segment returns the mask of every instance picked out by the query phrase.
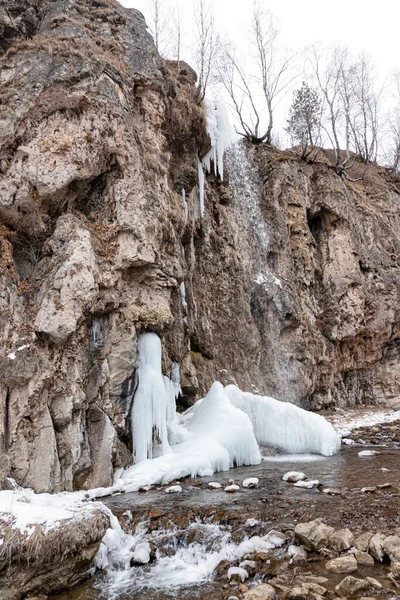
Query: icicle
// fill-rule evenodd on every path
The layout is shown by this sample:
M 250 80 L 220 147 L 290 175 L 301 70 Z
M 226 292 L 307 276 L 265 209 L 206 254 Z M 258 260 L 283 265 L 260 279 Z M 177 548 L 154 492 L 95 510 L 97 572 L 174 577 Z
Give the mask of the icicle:
M 181 300 L 184 316 L 185 318 L 188 314 L 188 305 L 186 299 L 186 295 L 185 284 L 183 281 L 180 285 L 180 290 Z
M 167 418 L 167 393 L 161 369 L 161 341 L 155 333 L 145 333 L 139 337 L 138 344 L 139 356 L 138 379 L 138 386 L 134 397 L 132 411 L 132 429 L 134 452 L 136 463 L 152 457 L 153 437 L 153 426 L 160 439 L 162 454 L 167 453 L 171 451 L 168 443 L 166 422 Z
M 180 384 L 180 380 L 179 365 L 177 362 L 173 362 L 171 366 L 171 371 L 170 378 L 164 376 L 164 382 L 166 390 L 167 396 L 167 410 L 166 414 L 167 424 L 175 422 L 177 418 L 176 409 L 176 401 L 182 392 Z
M 204 202 L 205 196 L 204 189 L 205 181 L 202 163 L 201 163 L 199 159 L 198 160 L 198 176 L 199 192 L 200 212 L 200 216 L 203 217 L 204 215 Z
M 101 322 L 98 317 L 94 317 L 92 323 L 90 342 L 90 352 L 92 353 L 96 350 L 102 347 L 103 343 L 103 335 L 101 329 Z
M 186 193 L 184 188 L 182 188 L 181 193 L 181 195 L 183 203 L 185 214 L 186 218 L 188 218 L 188 204 L 186 198 Z

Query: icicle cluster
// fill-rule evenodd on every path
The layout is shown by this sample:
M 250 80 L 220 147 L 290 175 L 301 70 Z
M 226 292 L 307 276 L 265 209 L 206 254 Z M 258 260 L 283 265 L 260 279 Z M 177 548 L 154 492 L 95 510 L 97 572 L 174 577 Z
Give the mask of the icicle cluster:
M 212 162 L 214 166 L 214 174 L 219 176 L 223 181 L 224 171 L 223 160 L 226 149 L 230 146 L 233 140 L 232 129 L 230 124 L 228 111 L 224 102 L 220 100 L 214 102 L 206 101 L 207 115 L 207 132 L 211 141 L 211 149 L 203 158 L 202 163 L 207 172 L 211 174 Z
M 145 333 L 139 337 L 138 343 L 139 359 L 139 364 L 137 376 L 138 384 L 134 397 L 132 412 L 132 430 L 135 461 L 138 463 L 153 456 L 153 427 L 161 444 L 161 453 L 165 454 L 171 452 L 168 440 L 166 420 L 175 419 L 176 406 L 175 402 L 180 389 L 179 381 L 173 381 L 162 375 L 161 366 L 161 341 L 155 333 Z
M 213 164 L 215 176 L 219 176 L 223 181 L 224 171 L 223 159 L 226 149 L 230 146 L 233 140 L 233 134 L 229 119 L 228 109 L 222 100 L 214 101 L 207 100 L 205 104 L 207 112 L 207 133 L 211 141 L 211 148 L 201 161 L 198 158 L 198 174 L 200 205 L 200 214 L 204 217 L 204 167 L 209 174 Z

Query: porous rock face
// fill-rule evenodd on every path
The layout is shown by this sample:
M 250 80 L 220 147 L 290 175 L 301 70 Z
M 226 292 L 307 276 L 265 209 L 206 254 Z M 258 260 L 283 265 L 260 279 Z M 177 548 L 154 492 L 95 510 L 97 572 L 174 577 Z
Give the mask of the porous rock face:
M 218 379 L 314 408 L 399 399 L 398 287 L 399 194 L 383 169 L 371 167 L 370 180 L 346 185 L 326 164 L 306 165 L 292 153 L 282 153 L 263 147 L 237 149 L 228 155 L 229 183 L 207 177 L 205 216 L 200 216 L 196 160 L 209 150 L 204 111 L 195 101 L 195 74 L 186 64 L 167 63 L 159 58 L 141 15 L 110 0 L 3 1 L 0 83 L 0 443 L 0 480 L 11 475 L 20 484 L 42 492 L 110 485 L 114 470 L 131 462 L 130 418 L 137 359 L 137 337 L 144 331 L 155 331 L 163 340 L 163 372 L 168 374 L 172 361 L 179 361 L 184 404 L 189 404 Z
M 400 405 L 400 305 L 399 301 L 400 279 L 400 182 L 391 180 L 385 169 L 372 164 L 361 181 L 351 182 L 337 176 L 326 156 L 322 155 L 316 164 L 307 165 L 286 153 L 269 153 L 256 149 L 256 159 L 263 184 L 261 205 L 271 238 L 266 255 L 266 266 L 279 276 L 284 285 L 271 293 L 272 301 L 264 294 L 254 299 L 256 318 L 265 348 L 262 361 L 262 371 L 266 374 L 273 355 L 276 362 L 276 372 L 287 375 L 267 383 L 269 391 L 312 409 L 319 409 L 330 405 L 339 406 L 381 403 L 395 407 Z M 365 168 L 357 162 L 349 176 L 356 179 Z

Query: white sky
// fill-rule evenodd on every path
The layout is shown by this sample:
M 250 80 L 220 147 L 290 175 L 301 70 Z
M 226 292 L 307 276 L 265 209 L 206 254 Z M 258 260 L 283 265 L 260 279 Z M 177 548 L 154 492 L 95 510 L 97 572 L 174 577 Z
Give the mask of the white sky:
M 382 0 L 378 1 L 364 0 L 351 0 L 335 2 L 321 0 L 264 0 L 258 3 L 270 9 L 280 22 L 282 37 L 287 46 L 298 49 L 318 41 L 327 46 L 339 44 L 349 46 L 354 52 L 365 51 L 369 54 L 380 71 L 389 71 L 396 67 L 400 68 L 400 0 Z M 226 32 L 238 42 L 246 32 L 246 26 L 253 4 L 252 0 L 212 0 L 218 27 Z M 124 6 L 136 8 L 145 13 L 149 4 L 147 0 L 121 0 Z M 179 0 L 182 7 L 191 6 L 191 0 Z
M 389 81 L 394 70 L 400 70 L 400 0 L 382 0 L 373 2 L 369 0 L 352 0 L 333 2 L 318 0 L 257 0 L 260 6 L 269 9 L 277 19 L 281 34 L 279 45 L 294 49 L 300 58 L 303 48 L 319 42 L 324 48 L 338 45 L 347 46 L 355 54 L 365 51 L 370 57 L 375 68 L 378 86 Z M 234 41 L 240 53 L 244 56 L 249 52 L 248 34 L 253 4 L 253 0 L 208 0 L 213 7 L 217 29 L 221 33 Z M 163 0 L 165 4 L 172 5 L 178 2 L 180 7 L 184 41 L 190 41 L 193 28 L 193 0 Z M 275 115 L 275 130 L 284 142 L 286 135 L 283 131 L 291 101 L 291 92 L 277 108 Z M 150 0 L 119 0 L 125 6 L 139 9 L 145 16 L 149 12 Z M 391 90 L 387 87 L 382 98 L 385 106 L 389 107 L 393 98 Z M 181 57 L 194 67 L 193 61 L 183 46 Z

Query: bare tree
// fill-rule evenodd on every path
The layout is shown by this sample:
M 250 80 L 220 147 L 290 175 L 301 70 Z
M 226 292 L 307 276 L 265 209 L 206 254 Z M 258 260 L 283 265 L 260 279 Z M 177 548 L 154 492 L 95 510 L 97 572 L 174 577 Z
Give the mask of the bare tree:
M 282 95 L 298 76 L 291 73 L 290 69 L 293 59 L 293 54 L 280 51 L 278 44 L 278 38 L 279 32 L 276 25 L 275 19 L 270 11 L 263 10 L 255 4 L 253 9 L 251 35 L 255 49 L 255 58 L 257 66 L 257 77 L 261 85 L 265 100 L 268 114 L 268 123 L 265 138 L 266 143 L 271 144 L 273 124 L 274 110 Z
M 356 152 L 366 164 L 376 160 L 378 151 L 379 107 L 379 103 L 382 90 L 376 92 L 371 63 L 363 53 L 354 65 L 353 69 L 354 75 L 352 81 L 352 107 L 350 121 L 350 126 L 352 141 Z
M 341 172 L 345 168 L 349 154 L 350 135 L 349 132 L 344 136 L 346 141 L 346 158 L 342 161 L 341 142 L 343 137 L 341 130 L 343 123 L 347 121 L 345 105 L 349 105 L 350 101 L 347 74 L 347 58 L 348 54 L 346 49 L 334 48 L 330 56 L 325 53 L 323 55 L 320 49 L 314 46 L 311 50 L 310 59 L 312 69 L 324 99 L 326 118 L 322 121 L 322 125 L 335 152 L 335 163 L 337 170 Z M 347 131 L 347 124 L 345 128 Z
M 394 174 L 400 174 L 400 71 L 396 71 L 393 76 L 394 90 L 393 98 L 394 102 L 394 107 L 387 116 L 386 123 L 386 147 L 384 150 L 384 157 L 387 168 Z
M 294 75 L 291 69 L 293 61 L 293 55 L 281 50 L 278 43 L 278 31 L 274 18 L 270 12 L 261 10 L 256 4 L 253 10 L 250 34 L 250 41 L 254 49 L 253 53 L 244 60 L 239 58 L 232 43 L 225 44 L 221 51 L 218 66 L 218 78 L 227 93 L 240 125 L 239 133 L 243 135 L 253 143 L 272 142 L 274 119 L 274 110 L 288 88 L 298 78 L 298 74 Z
M 380 92 L 376 93 L 371 62 L 362 54 L 356 61 L 350 54 L 347 48 L 337 47 L 330 51 L 322 53 L 319 49 L 314 47 L 311 51 L 310 58 L 312 69 L 324 98 L 326 109 L 326 117 L 322 123 L 335 152 L 335 165 L 338 173 L 350 179 L 345 173 L 354 166 L 355 155 L 361 158 L 367 166 L 369 162 L 376 160 L 378 149 L 378 121 Z
M 195 28 L 195 49 L 194 56 L 198 78 L 198 86 L 197 99 L 200 104 L 204 100 L 208 86 L 211 82 L 219 46 L 219 39 L 216 28 L 211 4 L 209 0 L 195 0 L 194 6 Z
M 261 119 L 261 111 L 256 103 L 255 96 L 256 87 L 248 70 L 241 60 L 237 57 L 235 49 L 232 45 L 227 43 L 222 47 L 217 61 L 218 75 L 218 79 L 227 93 L 230 101 L 231 106 L 235 113 L 241 128 L 241 130 L 236 131 L 253 143 L 259 143 L 265 140 L 266 134 L 262 134 L 260 129 Z
M 182 13 L 180 4 L 179 0 L 177 0 L 174 6 L 171 10 L 170 20 L 171 24 L 170 29 L 170 33 L 172 41 L 172 55 L 174 59 L 177 63 L 177 69 L 179 73 L 180 68 L 180 64 L 182 57 L 183 28 L 182 23 Z
M 160 54 L 164 54 L 166 49 L 166 44 L 165 35 L 167 27 L 166 5 L 164 0 L 148 0 L 149 27 L 154 40 L 155 46 Z

